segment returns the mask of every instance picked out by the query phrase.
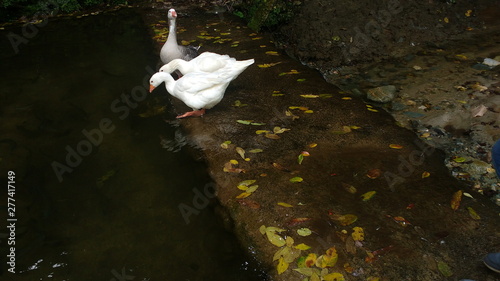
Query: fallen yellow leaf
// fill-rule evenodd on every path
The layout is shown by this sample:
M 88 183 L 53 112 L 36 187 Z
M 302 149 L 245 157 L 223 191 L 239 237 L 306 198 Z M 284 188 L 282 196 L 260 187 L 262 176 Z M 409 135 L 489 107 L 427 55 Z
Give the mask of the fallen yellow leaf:
M 295 246 L 296 249 L 303 250 L 307 250 L 311 248 L 311 247 L 303 243 L 300 244 Z
M 402 145 L 396 144 L 390 144 L 389 147 L 395 149 L 401 149 L 404 147 Z
M 281 274 L 288 269 L 289 265 L 287 262 L 286 263 L 283 257 L 280 257 L 277 267 L 278 274 Z
M 359 227 L 354 227 L 353 229 L 353 233 L 351 234 L 352 238 L 356 241 L 363 241 L 364 239 L 364 232 L 363 228 Z
M 361 195 L 363 201 L 367 201 L 371 199 L 376 193 L 376 191 L 371 191 L 367 192 Z

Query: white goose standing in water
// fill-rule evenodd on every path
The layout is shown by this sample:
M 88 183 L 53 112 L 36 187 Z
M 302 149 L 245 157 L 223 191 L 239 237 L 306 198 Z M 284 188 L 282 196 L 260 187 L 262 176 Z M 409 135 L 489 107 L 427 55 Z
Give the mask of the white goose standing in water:
M 225 67 L 235 67 L 235 65 L 242 64 L 242 62 L 238 62 L 235 58 L 230 57 L 227 55 L 222 55 L 211 52 L 205 52 L 189 61 L 181 59 L 175 59 L 161 67 L 159 70 L 161 72 L 171 73 L 175 71 L 178 71 L 184 74 L 191 72 L 199 71 L 204 72 L 214 72 Z
M 177 14 L 174 8 L 168 11 L 169 29 L 169 33 L 166 41 L 160 51 L 160 56 L 162 63 L 166 64 L 175 59 L 182 59 L 188 61 L 192 59 L 198 55 L 198 51 L 199 47 L 177 45 L 176 26 L 176 22 Z
M 185 75 L 176 80 L 167 72 L 158 72 L 153 75 L 150 80 L 150 93 L 164 81 L 167 90 L 171 95 L 181 100 L 188 106 L 194 110 L 178 116 L 176 118 L 182 118 L 190 116 L 201 116 L 205 114 L 205 109 L 210 109 L 219 103 L 224 96 L 225 91 L 230 83 L 250 65 L 254 63 L 254 58 L 249 60 L 239 61 L 234 60 L 234 62 L 212 72 L 195 71 L 183 73 Z

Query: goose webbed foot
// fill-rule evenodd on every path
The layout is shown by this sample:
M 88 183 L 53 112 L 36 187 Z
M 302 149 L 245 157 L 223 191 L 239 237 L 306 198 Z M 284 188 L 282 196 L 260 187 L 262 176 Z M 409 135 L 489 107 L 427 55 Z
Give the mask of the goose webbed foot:
M 178 115 L 176 118 L 178 119 L 187 117 L 191 116 L 193 117 L 197 117 L 201 116 L 205 114 L 205 109 L 200 109 L 202 110 L 197 110 L 189 112 L 187 112 L 181 115 Z

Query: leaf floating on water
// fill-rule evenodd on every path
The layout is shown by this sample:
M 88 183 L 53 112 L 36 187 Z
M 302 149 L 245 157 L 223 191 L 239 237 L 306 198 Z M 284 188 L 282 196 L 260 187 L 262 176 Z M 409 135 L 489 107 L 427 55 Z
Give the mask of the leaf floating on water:
M 299 183 L 303 181 L 303 178 L 299 177 L 294 177 L 290 179 L 290 182 L 295 183 Z
M 229 148 L 229 144 L 231 144 L 231 141 L 227 141 L 223 142 L 220 146 L 222 147 L 220 148 L 227 149 Z
M 337 222 L 338 223 L 342 226 L 346 226 L 351 224 L 357 221 L 358 217 L 356 215 L 352 214 L 340 215 L 334 214 L 330 214 L 330 218 Z
M 286 243 L 285 239 L 284 239 L 275 232 L 282 232 L 286 230 L 275 227 L 265 227 L 265 225 L 262 225 L 259 229 L 261 233 L 261 234 L 265 234 L 269 241 L 274 245 L 280 247 L 284 246 Z
M 284 96 L 283 92 L 282 94 L 281 91 L 278 90 L 274 90 L 272 93 L 272 96 Z
M 305 260 L 305 266 L 309 268 L 315 265 L 316 264 L 317 256 L 315 253 L 312 253 L 308 254 L 308 255 Z
M 316 259 L 316 266 L 322 268 L 329 268 L 334 267 L 338 259 L 338 255 L 335 247 L 331 247 L 325 252 L 327 253 L 323 255 Z
M 235 122 L 246 125 L 250 125 L 251 124 L 253 120 L 238 120 Z
M 396 144 L 390 144 L 389 147 L 395 149 L 401 149 L 404 147 L 402 145 Z
M 281 274 L 288 269 L 289 265 L 289 264 L 285 262 L 283 257 L 280 257 L 277 267 L 278 274 Z
M 299 95 L 302 97 L 305 98 L 316 98 L 320 97 L 319 95 L 309 94 L 308 94 Z
M 281 137 L 275 134 L 265 134 L 265 137 L 271 139 L 280 139 Z
M 363 228 L 359 227 L 354 227 L 353 229 L 353 233 L 351 235 L 354 241 L 364 241 L 364 232 Z
M 297 233 L 301 236 L 308 236 L 312 234 L 312 231 L 308 228 L 301 228 L 297 230 Z
M 258 67 L 263 68 L 268 68 L 279 64 L 283 62 L 276 62 L 276 63 L 260 64 L 258 64 Z
M 397 217 L 392 217 L 393 220 L 401 225 L 405 227 L 408 225 L 411 225 L 411 223 L 405 219 L 406 218 L 399 216 L 395 216 Z
M 247 152 L 251 153 L 259 153 L 263 152 L 263 149 L 252 149 Z
M 235 197 L 238 199 L 242 199 L 247 197 L 251 195 L 253 193 L 244 192 Z
M 459 207 L 461 202 L 462 196 L 462 190 L 459 190 L 453 194 L 451 202 L 451 207 L 453 210 L 457 210 Z
M 294 69 L 290 70 L 292 71 L 280 73 L 279 76 L 290 75 L 297 74 L 301 73 Z
M 289 106 L 289 109 L 293 109 L 291 110 L 298 109 L 304 111 L 308 110 L 310 108 L 303 106 Z
M 277 205 L 285 207 L 293 207 L 293 205 L 286 203 L 282 202 L 278 202 Z
M 233 105 L 233 106 L 237 107 L 241 107 L 248 106 L 248 104 L 244 104 L 240 102 L 242 101 L 239 100 L 236 100 Z
M 381 176 L 382 173 L 380 169 L 372 169 L 368 171 L 366 175 L 368 177 L 371 179 L 375 179 Z
M 247 187 L 256 182 L 256 180 L 243 180 L 245 181 L 241 181 L 238 185 L 239 186 L 245 186 Z
M 357 189 L 353 186 L 349 184 L 343 183 L 342 184 L 342 185 L 346 191 L 352 194 L 355 194 L 357 191 Z
M 301 250 L 305 250 L 303 251 L 310 249 L 311 247 L 303 243 L 300 244 L 295 246 L 295 248 Z
M 439 261 L 438 264 L 438 268 L 442 275 L 446 277 L 450 277 L 454 274 L 453 273 L 450 268 L 445 262 Z
M 317 146 L 317 144 L 316 143 L 312 143 L 308 145 L 308 147 L 313 148 Z
M 278 56 L 280 54 L 278 52 L 274 51 L 269 51 L 265 52 L 265 54 L 270 55 Z
M 352 98 L 350 97 L 343 97 L 340 99 L 345 100 L 352 100 Z
M 288 131 L 291 129 L 283 128 L 277 126 L 273 128 L 273 132 L 276 134 L 280 134 L 286 131 Z
M 246 191 L 248 193 L 252 193 L 254 192 L 258 189 L 259 185 L 252 185 L 251 187 L 250 185 Z
M 303 82 L 307 80 L 304 78 L 300 78 L 295 81 L 299 82 Z
M 225 163 L 223 170 L 224 172 L 239 173 L 244 173 L 245 171 L 245 170 L 240 168 L 236 168 L 232 165 L 236 165 L 239 163 L 235 160 L 230 160 L 229 162 Z
M 430 176 L 430 173 L 426 171 L 425 170 L 422 174 L 422 178 L 426 178 Z
M 265 125 L 265 123 L 261 123 L 253 122 L 253 120 L 236 120 L 236 122 L 241 124 L 248 125 L 253 125 L 258 126 Z
M 322 275 L 322 280 L 325 281 L 345 281 L 345 280 L 344 276 L 340 273 L 335 272 L 327 274 L 323 276 Z
M 299 154 L 298 157 L 297 161 L 299 165 L 303 162 L 304 156 L 305 155 Z
M 300 224 L 308 221 L 312 219 L 311 218 L 307 218 L 301 217 L 303 218 L 294 218 L 290 220 L 287 224 L 288 226 L 292 226 Z
M 467 209 L 469 213 L 469 214 L 471 217 L 472 218 L 475 220 L 479 220 L 481 219 L 480 217 L 475 211 L 472 207 L 467 207 Z
M 376 193 L 376 191 L 371 191 L 367 192 L 361 195 L 363 201 L 367 201 L 371 199 Z
M 245 160 L 246 159 L 245 156 L 245 151 L 244 149 L 240 147 L 236 147 L 235 149 L 238 154 L 239 154 L 241 158 Z
M 258 130 L 254 132 L 257 134 L 266 134 L 271 132 L 268 130 Z
M 258 209 L 260 208 L 260 204 L 257 202 L 253 200 L 247 199 L 239 199 L 241 200 L 236 200 L 240 205 L 250 207 L 248 208 L 254 209 Z

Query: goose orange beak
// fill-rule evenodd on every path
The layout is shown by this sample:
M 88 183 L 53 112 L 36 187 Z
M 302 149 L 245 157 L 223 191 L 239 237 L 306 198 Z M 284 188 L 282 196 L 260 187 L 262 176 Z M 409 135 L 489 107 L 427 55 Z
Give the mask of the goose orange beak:
M 156 87 L 150 84 L 149 92 L 151 93 L 155 88 Z

